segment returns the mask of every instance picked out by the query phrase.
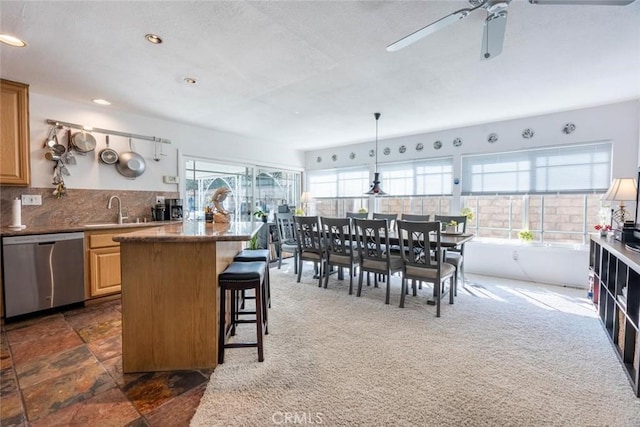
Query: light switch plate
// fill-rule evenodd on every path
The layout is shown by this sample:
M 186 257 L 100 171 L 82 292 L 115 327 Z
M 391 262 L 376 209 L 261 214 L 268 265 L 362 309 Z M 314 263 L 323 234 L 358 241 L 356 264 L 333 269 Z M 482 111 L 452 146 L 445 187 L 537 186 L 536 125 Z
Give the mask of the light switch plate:
M 156 204 L 164 204 L 165 202 L 165 197 L 163 196 L 156 196 Z
M 166 175 L 164 176 L 163 177 L 163 182 L 166 184 L 178 184 L 179 182 L 179 177 L 177 176 L 172 176 Z
M 22 205 L 26 206 L 27 205 L 42 205 L 42 199 L 41 195 L 21 195 L 21 201 Z

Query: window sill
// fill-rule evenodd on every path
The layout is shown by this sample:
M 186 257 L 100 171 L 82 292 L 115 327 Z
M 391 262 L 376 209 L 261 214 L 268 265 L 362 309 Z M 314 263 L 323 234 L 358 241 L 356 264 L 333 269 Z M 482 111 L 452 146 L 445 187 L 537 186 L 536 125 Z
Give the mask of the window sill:
M 555 243 L 525 242 L 514 239 L 507 239 L 487 238 L 477 237 L 467 244 L 480 244 L 506 246 L 523 247 L 535 249 L 556 249 L 563 250 L 588 251 L 590 246 L 587 244 Z

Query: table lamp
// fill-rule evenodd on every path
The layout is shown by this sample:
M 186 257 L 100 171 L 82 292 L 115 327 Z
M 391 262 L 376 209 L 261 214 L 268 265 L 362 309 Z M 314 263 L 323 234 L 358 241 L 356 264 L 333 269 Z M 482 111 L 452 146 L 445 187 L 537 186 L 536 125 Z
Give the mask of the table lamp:
M 637 196 L 637 181 L 633 178 L 615 178 L 610 187 L 603 197 L 603 200 L 614 201 L 619 201 L 619 206 L 617 210 L 612 209 L 612 221 L 615 221 L 618 229 L 615 234 L 616 238 L 621 234 L 621 230 L 625 227 L 625 223 L 629 223 L 633 224 L 634 219 L 630 213 L 625 207 L 624 202 L 627 201 L 635 201 Z
M 300 200 L 305 217 L 308 213 L 308 204 L 311 202 L 312 198 L 310 195 L 310 193 L 306 191 L 302 193 Z

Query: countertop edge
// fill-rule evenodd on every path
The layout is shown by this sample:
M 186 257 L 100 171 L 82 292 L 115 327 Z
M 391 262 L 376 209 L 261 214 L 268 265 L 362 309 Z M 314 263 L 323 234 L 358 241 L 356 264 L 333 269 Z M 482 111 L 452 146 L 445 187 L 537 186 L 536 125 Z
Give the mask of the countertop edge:
M 139 227 L 150 228 L 182 223 L 182 221 L 158 221 L 156 222 L 126 223 L 122 224 L 113 223 L 95 224 L 62 225 L 58 226 L 29 226 L 22 230 L 12 230 L 5 226 L 0 229 L 0 237 L 20 236 L 25 235 L 46 234 L 65 233 L 110 230 L 118 230 L 122 229 L 124 231 L 130 228 L 135 228 Z
M 250 240 L 260 229 L 263 224 L 253 223 L 243 223 L 229 224 L 219 223 L 209 224 L 197 223 L 191 223 L 173 224 L 158 228 L 141 230 L 129 233 L 120 234 L 113 237 L 113 240 L 122 243 L 170 243 L 175 242 L 182 243 L 189 242 L 196 243 L 226 241 L 236 241 L 240 242 Z

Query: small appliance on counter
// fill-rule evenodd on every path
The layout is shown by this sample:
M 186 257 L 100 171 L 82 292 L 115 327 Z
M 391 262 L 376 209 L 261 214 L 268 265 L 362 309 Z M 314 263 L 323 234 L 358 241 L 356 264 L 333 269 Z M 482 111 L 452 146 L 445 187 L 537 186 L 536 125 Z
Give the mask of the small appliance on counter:
M 165 205 L 164 220 L 183 220 L 183 199 L 165 199 Z
M 155 206 L 151 207 L 153 221 L 164 221 L 165 219 L 165 214 L 166 208 L 165 204 L 156 204 Z

